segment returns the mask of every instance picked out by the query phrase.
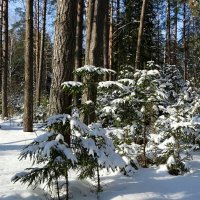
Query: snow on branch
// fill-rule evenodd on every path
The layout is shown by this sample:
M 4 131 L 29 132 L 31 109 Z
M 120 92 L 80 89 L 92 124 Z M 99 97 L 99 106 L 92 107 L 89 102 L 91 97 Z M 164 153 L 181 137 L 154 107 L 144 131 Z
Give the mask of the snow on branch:
M 93 74 L 99 75 L 103 75 L 107 73 L 117 73 L 113 70 L 107 69 L 106 68 L 96 67 L 92 65 L 86 65 L 82 67 L 77 69 L 76 71 L 75 69 L 75 74 L 89 74 L 93 75 L 91 74 L 95 75 Z

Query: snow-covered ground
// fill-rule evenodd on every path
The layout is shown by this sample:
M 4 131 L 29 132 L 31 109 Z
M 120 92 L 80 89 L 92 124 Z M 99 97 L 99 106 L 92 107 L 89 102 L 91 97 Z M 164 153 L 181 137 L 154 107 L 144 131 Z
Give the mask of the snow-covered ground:
M 169 199 L 196 200 L 200 200 L 200 152 L 194 154 L 193 159 L 190 163 L 191 167 L 190 173 L 183 176 L 172 176 L 167 173 L 165 167 L 145 169 L 141 169 L 132 177 L 125 177 L 119 174 L 108 173 L 102 177 L 103 192 L 100 195 L 99 200 L 160 200 L 164 199 L 171 200 Z M 30 167 L 30 163 L 28 160 L 19 161 L 18 158 L 21 148 L 30 142 L 36 135 L 36 133 L 23 133 L 18 121 L 0 122 L 1 127 L 0 132 L 0 200 L 18 200 L 22 199 L 29 200 L 33 200 L 48 199 L 42 189 L 38 188 L 34 190 L 23 185 L 18 182 L 14 184 L 10 181 L 12 176 L 16 173 L 22 171 L 25 167 Z M 76 180 L 75 172 L 70 172 L 70 188 L 72 195 L 72 199 L 77 200 L 95 200 L 97 197 L 94 191 L 94 187 L 89 182 Z

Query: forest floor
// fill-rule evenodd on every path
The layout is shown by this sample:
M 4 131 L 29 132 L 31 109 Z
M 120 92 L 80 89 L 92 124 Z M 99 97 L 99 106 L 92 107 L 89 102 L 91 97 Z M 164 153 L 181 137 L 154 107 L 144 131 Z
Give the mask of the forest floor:
M 190 172 L 182 176 L 172 176 L 168 174 L 165 167 L 154 167 L 147 169 L 139 169 L 137 173 L 132 177 L 126 177 L 120 174 L 108 173 L 101 177 L 102 181 L 103 189 L 98 198 L 95 193 L 94 187 L 89 182 L 77 180 L 74 172 L 70 172 L 70 188 L 72 199 L 77 200 L 93 200 L 97 199 L 101 200 L 175 200 L 200 200 L 200 153 L 196 152 L 193 156 L 193 159 L 190 163 Z M 22 185 L 18 182 L 14 184 L 11 181 L 12 176 L 26 168 L 31 166 L 29 160 L 18 161 L 18 157 L 20 152 L 24 145 L 30 143 L 32 139 L 36 137 L 36 133 L 23 133 L 22 128 L 20 126 L 20 119 L 16 120 L 10 120 L 6 122 L 0 122 L 1 127 L 0 128 L 0 200 L 19 200 L 23 199 L 28 200 L 44 200 L 48 198 L 40 187 L 35 189 L 29 188 L 25 185 Z

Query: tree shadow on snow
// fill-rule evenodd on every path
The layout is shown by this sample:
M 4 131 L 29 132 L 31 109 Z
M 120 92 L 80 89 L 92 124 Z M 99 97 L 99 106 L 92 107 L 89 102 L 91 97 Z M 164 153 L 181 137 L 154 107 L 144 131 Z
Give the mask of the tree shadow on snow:
M 11 151 L 24 149 L 22 148 L 25 147 L 25 145 L 4 145 L 0 144 L 0 151 Z
M 192 174 L 189 174 L 181 176 L 172 176 L 165 173 L 157 173 L 156 170 L 150 169 L 142 169 L 133 177 L 123 177 L 122 175 L 103 177 L 102 180 L 104 191 L 100 195 L 100 200 L 107 200 L 114 199 L 118 197 L 123 200 L 129 200 L 140 198 L 138 199 L 147 200 L 178 199 L 185 200 L 195 200 L 200 199 L 200 195 L 199 186 L 200 182 L 199 179 L 200 175 L 196 176 L 192 176 Z M 105 180 L 105 184 L 103 183 Z M 110 178 L 110 183 L 109 181 Z
M 9 195 L 3 196 L 5 197 L 0 197 L 1 200 L 50 200 L 50 197 L 44 192 L 45 191 L 40 188 L 35 188 L 37 189 L 27 189 L 27 191 L 22 191 L 19 193 L 14 194 L 7 196 Z
M 22 130 L 22 126 L 10 126 L 9 124 L 7 125 L 0 125 L 0 130 Z
M 5 143 L 1 143 L 0 145 L 6 145 L 18 143 L 23 142 L 32 141 L 34 138 L 30 139 L 28 139 L 15 141 Z
M 46 198 L 41 198 L 37 196 L 33 195 L 35 196 L 23 197 L 21 195 L 17 194 L 12 196 L 1 197 L 1 200 L 23 200 L 21 199 L 28 200 L 42 200 Z

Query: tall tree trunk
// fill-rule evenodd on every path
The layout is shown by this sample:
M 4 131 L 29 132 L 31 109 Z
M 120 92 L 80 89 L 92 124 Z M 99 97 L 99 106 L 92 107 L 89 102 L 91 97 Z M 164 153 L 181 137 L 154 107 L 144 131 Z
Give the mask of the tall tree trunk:
M 2 118 L 7 117 L 8 117 L 8 109 L 7 94 L 7 90 L 8 90 L 7 86 L 8 78 L 7 80 L 8 74 L 8 2 L 7 0 L 3 0 L 3 40 L 4 38 L 3 45 L 3 59 L 2 76 Z
M 84 4 L 84 0 L 78 0 L 77 17 L 76 34 L 76 39 L 75 56 L 75 70 L 81 67 L 82 67 L 82 55 L 83 47 L 82 49 L 83 33 L 83 20 Z M 76 107 L 79 103 L 79 98 L 77 95 L 74 99 L 74 104 Z M 79 81 L 81 79 L 76 75 L 74 75 L 74 79 L 75 81 Z
M 55 25 L 55 31 L 54 48 L 52 65 L 53 69 L 52 82 L 51 86 L 49 104 L 50 104 L 49 111 L 50 115 L 62 113 L 66 113 L 67 109 L 71 104 L 71 98 L 67 97 L 63 90 L 62 91 L 61 85 L 63 82 L 72 80 L 73 78 L 72 74 L 74 63 L 75 44 L 76 26 L 77 0 L 64 0 L 62 1 L 57 1 L 57 15 Z
M 120 61 L 119 63 L 120 55 L 120 42 L 119 31 L 120 15 L 120 0 L 117 0 L 116 12 L 117 16 L 117 30 L 114 31 L 117 32 L 117 36 L 116 49 L 117 51 L 116 64 L 117 65 L 115 71 L 116 69 L 117 74 L 116 76 L 118 77 L 120 69 Z
M 174 13 L 175 11 L 174 22 L 175 26 L 174 31 L 174 48 L 173 52 L 174 50 L 173 64 L 176 65 L 177 65 L 177 40 L 178 26 L 178 1 L 175 0 L 175 9 Z
M 103 53 L 103 30 L 105 11 L 106 0 L 96 0 L 95 3 L 94 16 L 93 14 L 94 18 L 92 22 L 92 31 L 90 44 L 89 59 L 89 63 L 97 67 L 101 67 L 102 65 L 102 58 L 101 60 Z
M 0 76 L 2 81 L 2 75 L 3 61 L 3 0 L 1 0 L 0 3 L 1 3 L 0 6 L 0 69 L 1 69 L 0 71 Z M 2 82 L 1 80 L 0 83 L 1 88 L 0 86 L 1 89 L 2 87 Z
M 113 56 L 112 58 L 113 52 L 113 0 L 111 0 L 110 5 L 110 19 L 109 34 L 109 69 L 112 69 L 112 64 Z M 110 72 L 109 76 L 109 80 L 112 80 L 112 75 Z
M 102 59 L 103 53 L 103 34 L 106 4 L 106 0 L 89 0 L 89 5 L 87 13 L 87 20 L 86 41 L 86 47 L 85 64 L 88 65 L 92 65 L 98 67 L 104 66 L 103 65 Z M 96 88 L 96 80 L 91 80 L 91 77 L 85 77 L 83 81 L 85 84 L 88 78 L 89 80 L 90 78 L 90 85 L 87 89 L 86 88 L 82 97 L 82 103 L 84 103 L 89 100 L 91 100 L 94 104 L 95 106 L 96 100 L 97 91 Z M 87 124 L 88 124 L 94 121 L 96 117 L 95 114 L 95 110 L 96 109 L 92 108 L 89 114 L 84 113 L 82 116 L 82 120 Z
M 145 11 L 148 4 L 148 0 L 143 0 L 142 8 L 140 18 L 140 25 L 138 34 L 137 47 L 136 52 L 135 65 L 135 69 L 141 68 L 140 67 L 140 60 L 141 48 L 143 33 L 144 27 L 144 23 Z
M 87 22 L 86 23 L 86 41 L 85 56 L 85 64 L 88 65 L 90 63 L 89 58 L 90 49 L 91 41 L 92 29 L 94 14 L 95 0 L 88 0 L 88 4 L 86 18 Z
M 186 0 L 184 0 L 183 5 L 183 43 L 184 59 L 184 80 L 187 80 L 188 79 L 188 75 L 187 64 L 188 64 L 187 61 L 187 46 L 186 31 Z
M 12 89 L 12 75 L 13 71 L 12 67 L 12 63 L 14 51 L 15 46 L 14 48 L 16 38 L 15 34 L 10 34 L 10 39 L 9 43 L 10 41 L 9 54 L 9 62 L 8 67 L 9 65 L 8 70 L 9 68 L 8 72 L 9 70 L 8 75 L 9 79 L 8 83 L 9 81 L 9 88 L 8 86 L 9 90 L 9 93 L 10 95 L 13 90 Z
M 167 64 L 171 64 L 171 28 L 170 23 L 171 25 L 170 20 L 171 20 L 170 13 L 171 6 L 170 5 L 170 0 L 167 0 L 167 5 L 166 20 L 166 60 Z
M 160 42 L 161 35 L 160 20 L 160 3 L 158 0 L 156 4 L 157 20 L 156 19 L 157 23 L 157 28 L 156 26 L 157 30 L 156 29 L 157 33 L 157 42 L 156 46 L 157 48 L 156 52 L 157 60 L 157 64 L 160 64 L 161 58 L 161 40 Z
M 108 29 L 109 25 L 109 1 L 107 1 L 106 4 L 105 17 L 104 22 L 104 26 L 103 41 L 103 58 L 104 68 L 108 69 L 109 67 L 109 53 L 108 55 L 109 49 L 109 29 L 108 31 L 109 27 Z M 104 78 L 105 82 L 107 80 L 107 76 L 105 74 Z
M 36 12 L 35 19 L 35 57 L 36 55 L 35 60 L 35 87 L 37 91 L 38 85 L 39 69 L 39 65 L 40 57 L 39 59 L 40 53 L 40 26 L 39 28 L 40 22 L 39 24 L 40 16 L 40 4 L 39 0 L 35 0 L 35 8 Z
M 24 98 L 24 119 L 23 128 L 24 132 L 32 132 L 33 130 L 33 0 L 26 0 L 26 24 L 25 43 L 25 79 Z
M 46 26 L 46 16 L 47 4 L 47 0 L 44 0 L 43 8 L 42 23 L 42 27 L 41 42 L 40 47 L 39 62 L 38 71 L 37 76 L 38 74 L 36 81 L 37 82 L 36 87 L 37 85 L 36 90 L 36 105 L 39 106 L 40 104 L 41 93 L 42 87 L 42 80 L 43 72 L 42 74 L 44 67 L 44 50 L 45 42 Z

